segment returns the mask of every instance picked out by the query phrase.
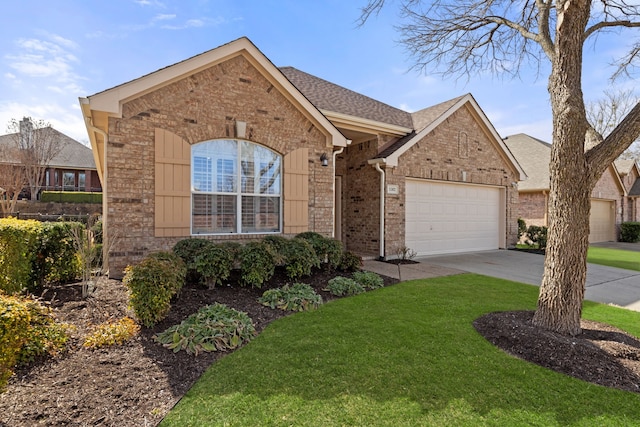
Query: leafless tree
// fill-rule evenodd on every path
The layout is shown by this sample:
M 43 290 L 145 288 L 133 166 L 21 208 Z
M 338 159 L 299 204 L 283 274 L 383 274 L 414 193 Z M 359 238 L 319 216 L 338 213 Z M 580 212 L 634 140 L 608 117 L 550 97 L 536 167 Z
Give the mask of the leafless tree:
M 23 167 L 21 166 L 9 164 L 2 164 L 0 167 L 0 210 L 3 214 L 3 216 L 14 213 L 19 194 L 24 187 L 26 180 Z M 7 153 L 9 158 L 17 157 L 17 154 Z M 14 149 L 7 149 L 10 151 L 14 151 Z
M 605 91 L 602 98 L 595 102 L 588 103 L 586 109 L 588 120 L 598 133 L 606 137 L 640 100 L 633 90 L 609 90 Z M 628 149 L 624 151 L 620 157 L 626 159 L 633 159 L 640 160 L 640 143 L 637 139 Z
M 549 68 L 548 89 L 552 110 L 553 136 L 550 168 L 549 231 L 544 270 L 536 312 L 532 321 L 538 326 L 569 335 L 580 334 L 581 309 L 585 290 L 591 192 L 602 173 L 640 134 L 640 104 L 636 104 L 608 135 L 604 136 L 587 121 L 582 84 L 583 56 L 587 42 L 595 49 L 597 36 L 606 32 L 624 32 L 637 37 L 627 53 L 618 58 L 616 76 L 630 76 L 636 69 L 640 55 L 640 45 L 634 28 L 640 27 L 640 4 L 625 0 L 520 0 L 398 0 L 401 13 L 401 22 L 398 27 L 402 43 L 415 60 L 415 68 L 428 73 L 434 68 L 444 74 L 464 76 L 489 70 L 496 74 L 519 75 L 520 71 L 532 67 L 541 73 Z M 365 22 L 385 5 L 385 0 L 371 0 L 362 10 L 361 23 Z M 587 141 L 590 148 L 585 151 Z
M 30 189 L 31 200 L 36 200 L 44 178 L 46 169 L 53 158 L 59 153 L 63 146 L 61 140 L 57 138 L 50 124 L 42 120 L 35 121 L 30 117 L 26 117 L 19 121 L 12 119 L 8 126 L 8 132 L 13 135 L 14 144 L 18 151 L 20 161 L 24 169 L 25 176 Z

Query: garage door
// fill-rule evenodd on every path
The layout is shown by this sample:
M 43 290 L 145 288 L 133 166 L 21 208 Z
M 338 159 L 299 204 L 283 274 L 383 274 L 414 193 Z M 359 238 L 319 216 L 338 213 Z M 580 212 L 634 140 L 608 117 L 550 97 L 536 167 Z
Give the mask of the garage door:
M 407 180 L 406 185 L 406 233 L 405 238 L 406 246 L 421 255 L 427 255 L 495 249 L 499 248 L 501 241 L 500 237 L 504 222 L 503 205 L 500 188 L 427 181 Z
M 590 229 L 589 242 L 591 243 L 609 241 L 615 241 L 615 234 L 614 201 L 591 199 Z

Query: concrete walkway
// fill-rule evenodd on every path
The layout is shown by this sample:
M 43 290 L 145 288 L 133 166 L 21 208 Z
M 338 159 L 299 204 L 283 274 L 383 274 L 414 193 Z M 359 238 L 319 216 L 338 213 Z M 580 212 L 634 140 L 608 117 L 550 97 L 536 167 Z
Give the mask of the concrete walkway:
M 544 256 L 513 250 L 496 250 L 479 252 L 424 257 L 413 259 L 419 263 L 413 264 L 401 265 L 402 280 L 408 280 L 458 274 L 465 272 L 470 272 L 539 286 L 543 273 Z M 588 264 L 585 298 L 592 301 L 616 305 L 635 310 L 640 312 L 640 272 L 592 264 Z M 364 269 L 392 277 L 399 278 L 397 265 L 376 261 L 364 261 Z

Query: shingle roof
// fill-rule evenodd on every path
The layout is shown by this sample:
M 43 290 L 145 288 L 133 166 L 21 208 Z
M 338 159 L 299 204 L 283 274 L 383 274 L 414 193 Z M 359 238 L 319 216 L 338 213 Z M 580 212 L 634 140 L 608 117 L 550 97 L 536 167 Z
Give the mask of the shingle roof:
M 413 129 L 411 114 L 399 109 L 338 85 L 291 67 L 280 67 L 279 69 L 285 76 L 316 108 L 333 112 Z
M 53 138 L 58 138 L 62 147 L 61 151 L 53 158 L 49 165 L 51 167 L 75 169 L 94 169 L 96 168 L 92 150 L 86 146 L 62 133 L 52 128 L 51 129 Z M 8 148 L 13 147 L 17 134 L 0 135 L 0 162 L 7 163 L 20 163 L 19 159 L 12 155 L 12 150 Z
M 623 174 L 628 174 L 631 170 L 635 163 L 635 160 L 631 159 L 618 159 L 614 161 L 614 163 L 619 172 Z
M 505 143 L 516 159 L 524 170 L 528 177 L 525 181 L 521 181 L 518 185 L 519 191 L 548 190 L 550 186 L 550 180 L 549 167 L 551 155 L 551 145 L 545 142 L 525 134 L 516 134 L 504 138 Z

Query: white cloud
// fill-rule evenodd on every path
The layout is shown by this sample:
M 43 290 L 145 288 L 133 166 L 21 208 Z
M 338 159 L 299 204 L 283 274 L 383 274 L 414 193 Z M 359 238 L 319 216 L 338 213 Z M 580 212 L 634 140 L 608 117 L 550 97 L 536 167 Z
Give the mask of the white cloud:
M 43 33 L 46 39 L 31 38 L 27 39 L 20 39 L 16 41 L 16 50 L 5 55 L 9 67 L 13 69 L 15 73 L 10 73 L 12 79 L 17 80 L 19 76 L 47 79 L 46 87 L 62 87 L 66 90 L 71 90 L 77 93 L 82 92 L 82 88 L 78 83 L 81 79 L 74 71 L 73 66 L 80 61 L 72 51 L 78 48 L 77 43 L 54 34 Z

